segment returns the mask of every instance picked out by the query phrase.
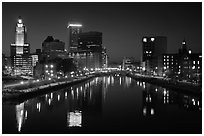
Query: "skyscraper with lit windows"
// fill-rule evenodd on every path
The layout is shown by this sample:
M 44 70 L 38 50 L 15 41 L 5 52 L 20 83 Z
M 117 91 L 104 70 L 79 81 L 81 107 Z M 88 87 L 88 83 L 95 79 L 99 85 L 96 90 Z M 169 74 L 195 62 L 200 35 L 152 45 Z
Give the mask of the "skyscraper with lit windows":
M 15 41 L 10 47 L 10 56 L 12 61 L 13 73 L 15 75 L 32 75 L 32 58 L 30 56 L 30 46 L 27 42 L 27 31 L 25 26 L 21 17 L 19 17 L 17 23 L 16 22 L 15 33 Z
M 69 41 L 68 50 L 69 52 L 73 52 L 77 51 L 78 45 L 78 37 L 79 35 L 82 31 L 82 25 L 77 23 L 69 23 L 67 27 L 69 32 Z

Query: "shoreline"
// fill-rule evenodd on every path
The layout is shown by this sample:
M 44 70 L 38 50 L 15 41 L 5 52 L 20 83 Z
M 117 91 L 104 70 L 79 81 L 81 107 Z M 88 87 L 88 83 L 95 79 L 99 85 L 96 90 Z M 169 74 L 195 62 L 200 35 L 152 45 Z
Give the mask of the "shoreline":
M 90 75 L 90 76 L 79 79 L 66 80 L 60 81 L 53 83 L 53 82 L 48 84 L 42 85 L 37 87 L 29 88 L 23 90 L 19 90 L 11 91 L 7 92 L 3 90 L 2 95 L 2 99 L 3 103 L 9 101 L 15 102 L 19 103 L 31 98 L 45 94 L 49 92 L 53 92 L 66 87 L 80 83 L 86 81 L 95 77 L 106 76 L 111 74 L 109 73 L 102 73 L 98 74 Z M 175 84 L 175 83 L 160 79 L 152 77 L 144 77 L 133 75 L 129 73 L 127 74 L 122 74 L 125 76 L 130 77 L 134 79 L 139 81 L 143 81 L 151 84 L 160 86 L 165 88 L 170 89 L 173 91 L 190 94 L 197 95 L 201 96 L 202 92 L 202 86 L 184 85 L 183 85 L 180 83 Z
M 45 94 L 49 92 L 53 92 L 58 90 L 59 89 L 60 89 L 73 85 L 86 81 L 97 76 L 93 75 L 88 77 L 80 79 L 75 79 L 71 81 L 68 81 L 56 82 L 55 85 L 50 85 L 54 83 L 52 83 L 45 85 L 33 88 L 29 88 L 29 91 L 25 92 L 24 90 L 18 90 L 14 92 L 4 92 L 3 90 L 2 95 L 2 99 L 3 103 L 8 101 L 10 100 L 14 102 L 20 103 L 26 100 L 34 97 L 37 96 Z M 25 90 L 27 90 L 26 88 Z
M 128 73 L 128 74 L 125 75 L 139 81 L 143 81 L 151 84 L 160 86 L 165 88 L 170 89 L 173 91 L 175 91 L 183 93 L 191 94 L 196 95 L 200 95 L 201 97 L 202 93 L 202 84 L 201 86 L 189 85 L 182 83 L 184 84 L 177 82 L 173 82 L 169 81 L 156 78 L 152 77 L 144 77 L 133 75 Z

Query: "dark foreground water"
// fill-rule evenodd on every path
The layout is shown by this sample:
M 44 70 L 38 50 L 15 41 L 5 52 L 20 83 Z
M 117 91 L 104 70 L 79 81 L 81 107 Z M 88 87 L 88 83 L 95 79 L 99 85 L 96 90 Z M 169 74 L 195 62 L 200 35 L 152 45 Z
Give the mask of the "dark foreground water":
M 105 77 L 98 77 L 84 83 L 70 87 L 25 101 L 25 102 L 15 105 L 3 103 L 2 114 L 2 133 L 49 133 L 98 133 L 146 133 L 202 133 L 202 105 L 201 98 L 194 96 L 187 95 L 179 93 L 143 82 L 136 81 L 128 77 L 110 76 Z

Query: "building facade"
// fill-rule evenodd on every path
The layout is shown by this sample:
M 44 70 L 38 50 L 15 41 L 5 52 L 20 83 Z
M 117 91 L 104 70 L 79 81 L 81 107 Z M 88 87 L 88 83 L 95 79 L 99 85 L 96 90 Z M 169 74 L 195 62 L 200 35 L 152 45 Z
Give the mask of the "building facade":
M 78 45 L 78 39 L 79 39 L 78 37 L 79 35 L 82 31 L 82 25 L 77 23 L 69 23 L 67 27 L 69 32 L 69 41 L 68 50 L 69 52 L 73 52 L 77 51 Z
M 85 69 L 83 68 L 91 69 L 106 68 L 108 64 L 108 57 L 106 52 L 106 48 L 102 46 L 102 34 L 101 32 L 91 31 L 89 32 L 85 32 L 78 34 L 78 45 L 76 50 L 71 52 L 69 52 L 69 57 L 74 59 L 79 69 Z
M 165 54 L 167 50 L 167 37 L 163 36 L 157 36 L 155 37 L 144 37 L 142 38 L 143 56 L 142 60 L 144 64 L 144 66 L 143 68 L 147 74 L 154 74 L 159 72 L 160 74 L 162 70 L 162 61 L 160 61 L 162 57 L 162 54 Z
M 179 49 L 177 54 L 163 54 L 163 63 L 164 75 L 170 76 L 171 77 L 175 77 L 180 79 L 185 80 L 196 82 L 196 83 L 201 82 L 202 74 L 202 54 L 200 53 L 192 53 L 192 51 L 187 49 L 187 45 L 185 39 L 182 43 L 181 47 Z
M 55 40 L 52 36 L 48 36 L 44 41 L 42 44 L 42 50 L 41 59 L 46 62 L 47 61 L 57 58 L 63 58 L 63 59 L 68 57 L 67 52 L 65 50 L 65 43 L 56 39 Z
M 30 46 L 27 42 L 27 31 L 25 26 L 23 22 L 21 17 L 19 17 L 16 25 L 15 32 L 15 43 L 11 44 L 10 49 L 10 55 L 12 62 L 13 71 L 13 75 L 33 75 L 32 66 L 32 59 L 30 55 Z

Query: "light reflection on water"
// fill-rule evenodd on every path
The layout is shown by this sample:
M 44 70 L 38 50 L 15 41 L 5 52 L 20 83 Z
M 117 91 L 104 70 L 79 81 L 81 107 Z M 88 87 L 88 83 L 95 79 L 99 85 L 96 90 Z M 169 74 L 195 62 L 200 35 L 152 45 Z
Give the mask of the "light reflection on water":
M 165 88 L 154 86 L 144 82 L 136 81 L 128 77 L 114 76 L 108 76 L 106 77 L 98 77 L 93 79 L 87 82 L 60 90 L 56 92 L 52 92 L 39 97 L 34 98 L 22 103 L 15 106 L 16 113 L 17 131 L 24 133 L 29 133 L 29 130 L 23 129 L 27 121 L 31 121 L 29 123 L 36 122 L 33 118 L 39 116 L 44 118 L 48 118 L 53 121 L 55 119 L 50 119 L 49 115 L 51 110 L 56 112 L 56 116 L 63 116 L 59 111 L 55 111 L 59 109 L 64 110 L 65 108 L 66 123 L 68 128 L 81 128 L 91 126 L 86 123 L 90 120 L 94 121 L 95 116 L 98 115 L 97 118 L 107 118 L 100 114 L 107 112 L 107 105 L 113 104 L 109 100 L 113 101 L 118 98 L 109 98 L 111 97 L 115 97 L 110 94 L 114 93 L 117 97 L 117 93 L 128 91 L 134 95 L 134 91 L 140 91 L 142 95 L 140 96 L 134 96 L 138 98 L 142 96 L 142 109 L 136 114 L 144 116 L 143 118 L 160 116 L 170 105 L 172 106 L 179 107 L 185 115 L 183 109 L 187 112 L 188 111 L 202 111 L 201 98 L 196 97 L 177 93 L 178 92 L 171 91 Z M 121 109 L 121 110 L 118 116 L 124 112 L 128 112 L 135 109 L 129 108 Z M 3 113 L 4 118 L 8 118 L 4 112 Z M 115 106 L 110 108 L 118 108 L 116 104 Z M 103 121 L 97 123 L 103 124 Z M 126 105 L 126 107 L 130 106 L 131 105 Z M 114 89 L 115 86 L 118 89 Z M 126 102 L 129 100 L 123 100 Z M 49 122 L 45 124 L 49 125 Z M 4 133 L 10 133 L 9 131 Z M 113 120 L 116 122 L 118 120 Z M 123 101 L 121 98 L 120 101 Z M 4 128 L 4 121 L 3 126 Z

